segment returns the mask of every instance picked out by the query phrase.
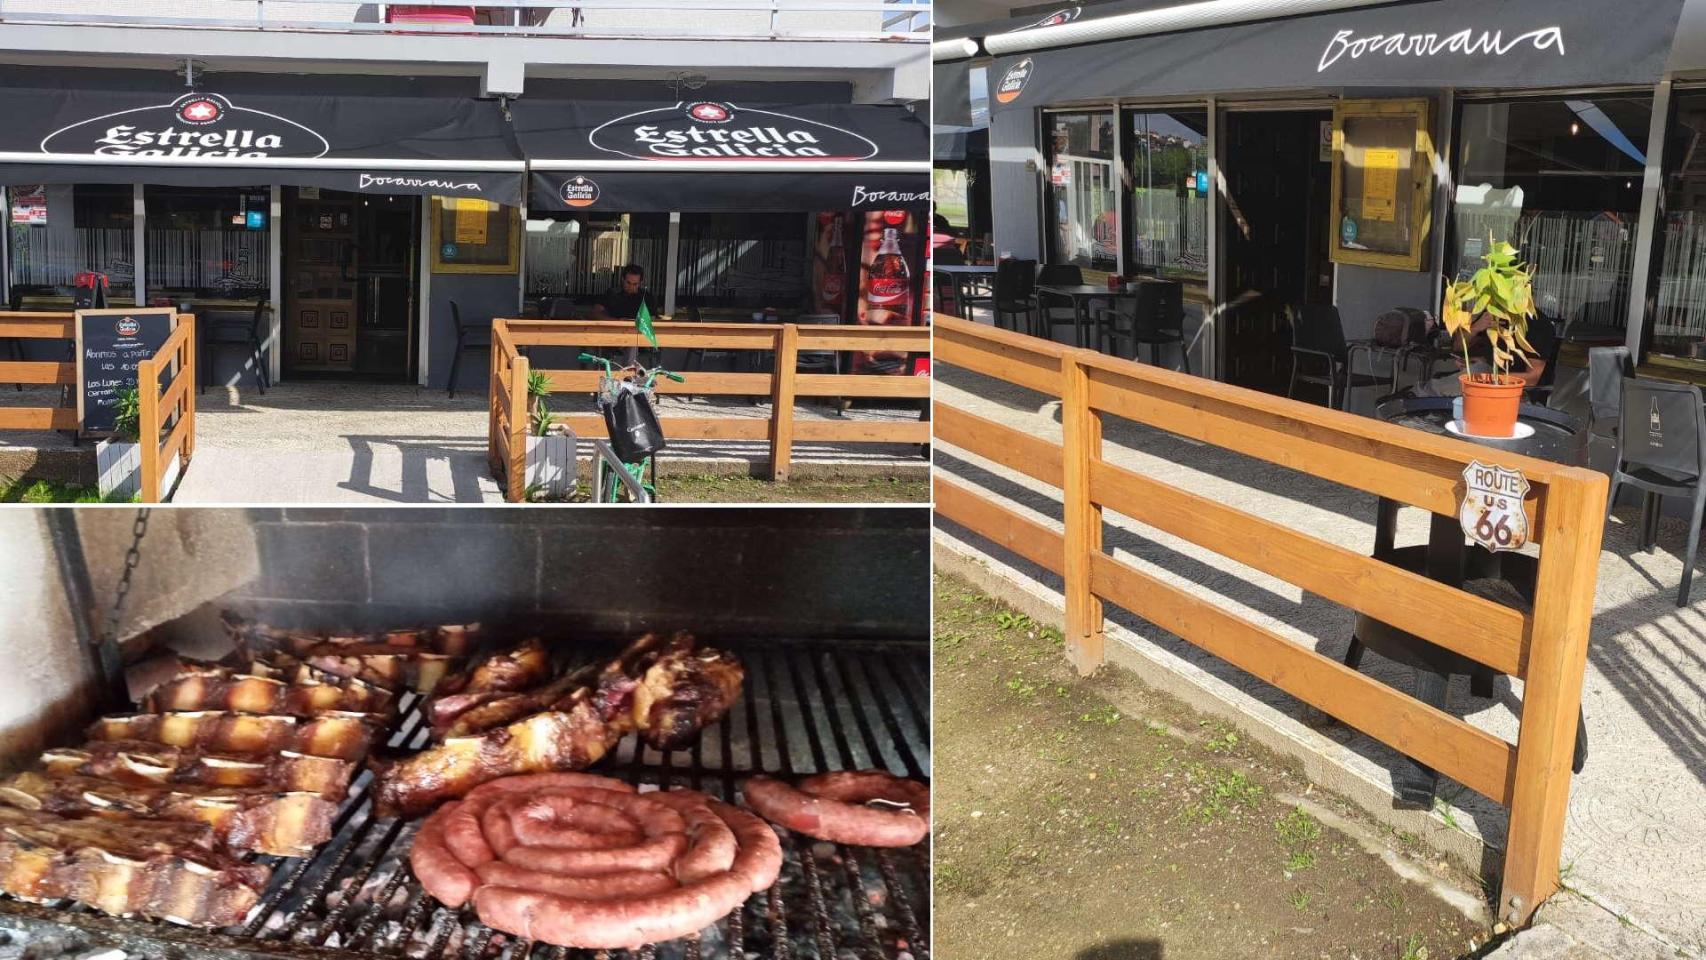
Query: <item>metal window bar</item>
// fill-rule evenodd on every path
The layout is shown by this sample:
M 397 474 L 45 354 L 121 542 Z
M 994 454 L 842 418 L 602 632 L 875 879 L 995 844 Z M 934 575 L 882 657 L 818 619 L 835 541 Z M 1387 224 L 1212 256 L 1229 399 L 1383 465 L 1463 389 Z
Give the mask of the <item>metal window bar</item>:
M 469 909 L 450 911 L 427 895 L 409 873 L 406 850 L 419 822 L 371 816 L 371 772 L 360 773 L 334 822 L 334 837 L 308 858 L 253 857 L 274 869 L 268 885 L 245 925 L 211 933 L 155 921 L 114 918 L 75 903 L 35 904 L 0 895 L 0 934 L 37 939 L 76 933 L 64 940 L 66 957 L 97 945 L 121 949 L 130 960 L 176 957 L 211 960 L 215 955 L 330 960 L 369 956 L 440 960 L 727 960 L 748 955 L 819 960 L 929 960 L 929 844 L 889 851 L 822 842 L 783 831 L 784 868 L 776 885 L 698 936 L 630 951 L 573 950 L 521 940 L 482 926 Z M 748 671 L 743 693 L 722 722 L 707 729 L 692 747 L 663 754 L 628 736 L 594 772 L 642 784 L 686 786 L 732 801 L 739 780 L 756 772 L 790 777 L 829 770 L 877 767 L 918 779 L 930 776 L 928 648 L 922 644 L 871 641 L 747 642 L 736 648 Z M 429 742 L 420 696 L 407 694 L 387 747 L 419 749 Z

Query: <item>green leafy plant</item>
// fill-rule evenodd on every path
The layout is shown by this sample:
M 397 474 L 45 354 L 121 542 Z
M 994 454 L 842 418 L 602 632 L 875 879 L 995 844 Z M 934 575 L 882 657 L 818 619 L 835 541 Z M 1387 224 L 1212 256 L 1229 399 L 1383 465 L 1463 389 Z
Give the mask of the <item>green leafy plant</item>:
M 136 388 L 127 388 L 119 392 L 117 396 L 115 420 L 115 433 L 118 440 L 135 443 L 140 441 L 140 402 L 139 393 Z
M 531 371 L 527 378 L 527 392 L 532 401 L 531 417 L 533 433 L 538 436 L 545 436 L 554 420 L 546 399 L 550 393 L 550 382 L 547 374 L 540 371 Z
M 1483 266 L 1468 279 L 1447 283 L 1441 319 L 1445 328 L 1463 343 L 1465 370 L 1469 368 L 1469 346 L 1476 333 L 1475 325 L 1483 316 L 1487 321 L 1482 333 L 1490 342 L 1495 373 L 1491 375 L 1472 375 L 1477 379 L 1500 383 L 1509 374 L 1512 362 L 1520 358 L 1526 368 L 1530 357 L 1539 354 L 1526 339 L 1529 320 L 1535 316 L 1531 273 L 1528 265 L 1520 261 L 1516 250 L 1510 243 L 1495 240 L 1489 233 L 1487 251 L 1483 257 Z
M 530 371 L 527 380 L 527 392 L 530 397 L 541 399 L 549 395 L 550 391 L 550 384 L 549 377 L 544 371 Z

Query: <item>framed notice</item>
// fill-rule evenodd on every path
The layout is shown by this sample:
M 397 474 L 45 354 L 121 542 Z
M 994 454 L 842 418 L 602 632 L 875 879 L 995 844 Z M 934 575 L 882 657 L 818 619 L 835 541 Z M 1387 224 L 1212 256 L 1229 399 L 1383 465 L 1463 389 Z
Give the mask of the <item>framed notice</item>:
M 1332 137 L 1332 261 L 1419 272 L 1423 266 L 1426 238 L 1431 225 L 1432 187 L 1435 158 L 1430 129 L 1431 103 L 1425 99 L 1343 101 L 1335 107 Z
M 120 393 L 138 387 L 138 364 L 155 355 L 163 346 L 179 321 L 176 307 L 77 310 L 75 316 L 77 390 L 76 394 L 80 433 L 84 435 L 109 435 L 114 432 Z
M 521 225 L 517 209 L 479 199 L 433 197 L 431 203 L 432 269 L 434 273 L 494 274 L 515 273 L 519 268 Z

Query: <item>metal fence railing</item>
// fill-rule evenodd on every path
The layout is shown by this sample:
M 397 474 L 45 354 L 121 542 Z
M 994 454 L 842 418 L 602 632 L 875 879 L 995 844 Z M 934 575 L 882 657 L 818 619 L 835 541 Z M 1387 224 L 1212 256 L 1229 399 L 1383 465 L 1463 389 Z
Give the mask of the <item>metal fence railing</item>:
M 95 6 L 80 0 L 0 0 L 0 24 L 55 23 L 87 25 L 358 33 L 529 36 L 557 38 L 716 39 L 930 41 L 930 0 L 632 0 L 492 0 L 476 5 L 449 0 L 420 0 L 407 4 L 331 2 L 324 0 L 111 0 Z

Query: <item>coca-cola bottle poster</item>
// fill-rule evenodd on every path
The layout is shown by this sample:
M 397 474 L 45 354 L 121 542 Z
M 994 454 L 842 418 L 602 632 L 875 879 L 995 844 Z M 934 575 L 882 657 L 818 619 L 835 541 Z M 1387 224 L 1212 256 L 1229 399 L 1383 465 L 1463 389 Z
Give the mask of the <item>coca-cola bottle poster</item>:
M 861 247 L 860 293 L 857 305 L 857 323 L 864 325 L 910 326 L 922 321 L 917 308 L 919 284 L 917 273 L 922 260 L 922 223 L 917 216 L 905 210 L 865 213 Z M 908 357 L 904 352 L 879 351 L 875 352 L 854 352 L 851 372 L 875 374 L 907 374 Z
M 813 238 L 813 259 L 812 292 L 813 312 L 844 317 L 847 303 L 846 295 L 850 282 L 849 260 L 846 249 L 845 212 L 821 212 L 815 214 Z

